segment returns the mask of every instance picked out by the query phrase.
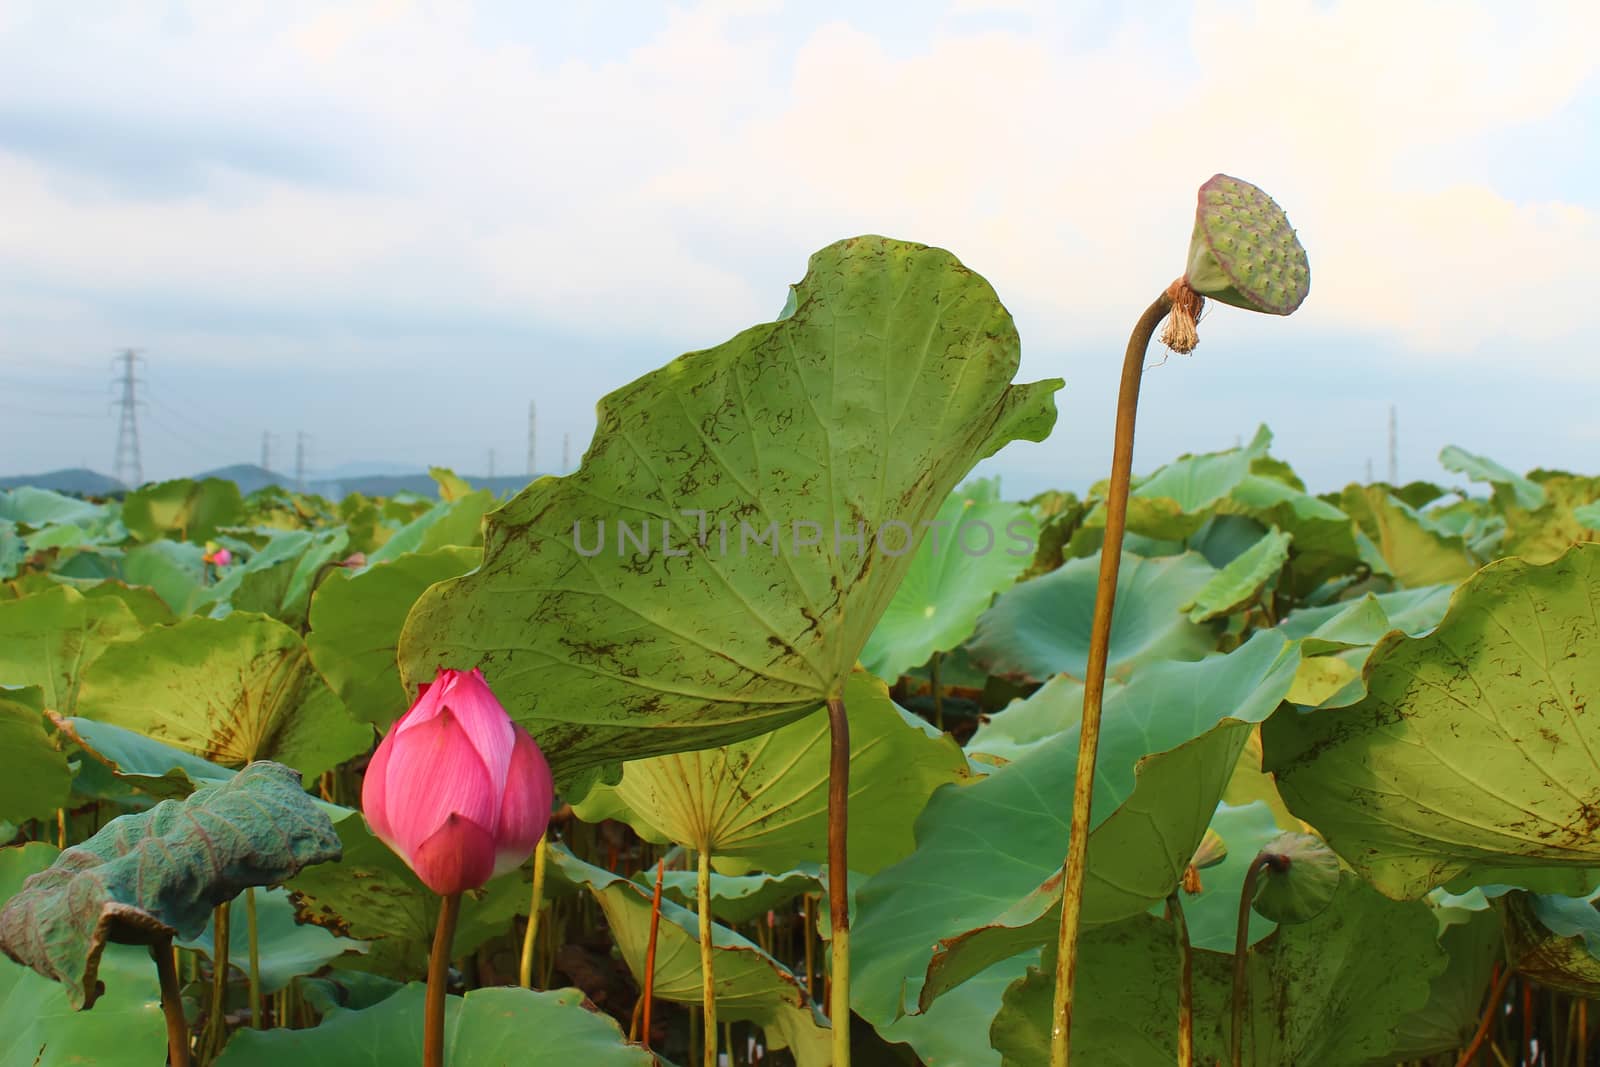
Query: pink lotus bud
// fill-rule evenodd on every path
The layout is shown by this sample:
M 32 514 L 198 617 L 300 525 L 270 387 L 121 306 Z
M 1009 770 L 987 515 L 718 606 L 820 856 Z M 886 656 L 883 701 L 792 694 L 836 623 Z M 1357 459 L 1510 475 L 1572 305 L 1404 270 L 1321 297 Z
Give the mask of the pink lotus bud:
M 232 561 L 232 555 L 230 550 L 226 548 L 220 548 L 212 552 L 208 553 L 203 556 L 203 561 L 211 563 L 219 567 L 224 567 L 229 565 Z
M 549 766 L 533 739 L 509 718 L 479 671 L 442 670 L 378 745 L 363 782 L 362 809 L 371 831 L 401 857 L 430 889 L 445 896 L 481 886 L 491 878 L 517 868 L 530 856 L 549 823 L 554 790 Z

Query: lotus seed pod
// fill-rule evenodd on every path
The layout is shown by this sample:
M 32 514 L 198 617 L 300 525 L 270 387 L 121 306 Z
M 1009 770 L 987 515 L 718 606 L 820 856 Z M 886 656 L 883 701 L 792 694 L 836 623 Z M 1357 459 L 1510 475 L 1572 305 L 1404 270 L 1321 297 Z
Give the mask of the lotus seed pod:
M 1267 844 L 1257 858 L 1268 865 L 1259 883 L 1253 906 L 1258 913 L 1276 922 L 1290 924 L 1308 921 L 1322 912 L 1332 900 L 1339 884 L 1341 872 L 1338 858 L 1318 837 L 1302 833 L 1285 832 Z
M 1308 257 L 1282 209 L 1259 187 L 1219 173 L 1200 187 L 1185 281 L 1198 294 L 1239 308 L 1286 316 L 1298 308 L 1309 292 L 1310 275 Z

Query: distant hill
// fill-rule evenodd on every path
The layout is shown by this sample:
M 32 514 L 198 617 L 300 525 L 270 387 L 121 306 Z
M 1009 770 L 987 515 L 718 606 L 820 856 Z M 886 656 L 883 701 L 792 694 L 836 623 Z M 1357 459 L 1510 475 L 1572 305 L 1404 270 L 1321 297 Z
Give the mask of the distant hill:
M 208 478 L 217 478 L 234 482 L 242 494 L 247 495 L 265 487 L 274 485 L 292 487 L 293 479 L 288 476 L 275 473 L 255 464 L 237 464 L 204 472 L 191 476 L 197 481 L 202 481 Z
M 339 499 L 355 492 L 370 497 L 389 497 L 401 492 L 409 492 L 426 498 L 437 499 L 439 495 L 437 483 L 427 474 L 409 474 L 405 475 L 374 475 L 313 481 L 308 484 L 308 490 L 332 499 Z M 474 489 L 488 489 L 498 496 L 507 496 L 520 491 L 532 480 L 523 475 L 488 478 L 463 475 Z
M 81 496 L 102 496 L 124 492 L 126 487 L 116 479 L 85 468 L 72 468 L 31 475 L 0 477 L 0 490 L 28 486 Z

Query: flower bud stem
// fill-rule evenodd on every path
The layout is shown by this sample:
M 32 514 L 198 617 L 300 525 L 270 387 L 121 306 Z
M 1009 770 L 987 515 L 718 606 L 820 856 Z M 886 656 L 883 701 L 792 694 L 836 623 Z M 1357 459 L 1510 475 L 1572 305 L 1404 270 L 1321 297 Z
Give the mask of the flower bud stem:
M 519 970 L 519 981 L 522 988 L 532 989 L 532 967 L 536 938 L 544 903 L 544 886 L 546 867 L 548 834 L 541 836 L 534 850 L 534 862 L 529 917 L 522 945 Z
M 1050 1060 L 1051 1067 L 1068 1067 L 1070 1060 L 1070 1024 L 1087 856 L 1091 805 L 1115 594 L 1128 504 L 1137 403 L 1146 351 L 1156 329 L 1173 305 L 1170 290 L 1162 293 L 1143 313 L 1132 332 L 1126 348 L 1118 399 L 1112 471 L 1106 498 L 1106 518 L 1085 682 L 1068 851 L 1062 870 L 1063 892 L 1055 977 Z
M 190 1061 L 189 1039 L 171 937 L 159 939 L 148 948 L 156 966 L 161 992 L 161 1001 L 167 1028 L 169 1052 L 169 1067 L 189 1067 Z
M 445 1011 L 449 977 L 450 955 L 459 914 L 461 895 L 456 893 L 443 896 L 430 957 L 424 1019 L 424 1067 L 444 1067 L 444 1045 Z
M 1176 887 L 1167 899 L 1168 910 L 1173 924 L 1179 960 L 1178 991 L 1179 995 L 1178 1014 L 1178 1067 L 1194 1067 L 1193 1003 L 1192 980 L 1192 950 L 1181 899 L 1182 889 Z
M 253 1029 L 261 1029 L 263 1024 L 262 1016 L 259 959 L 259 946 L 256 903 L 254 887 L 247 887 L 245 891 L 248 952 L 248 997 L 251 1016 L 251 1025 Z
M 828 817 L 828 892 L 832 933 L 830 942 L 831 982 L 829 1009 L 834 1067 L 850 1067 L 849 875 L 847 841 L 847 811 L 849 790 L 850 732 L 843 696 L 830 696 L 827 702 L 830 730 L 830 763 Z
M 658 937 L 664 881 L 665 856 L 659 858 L 652 901 L 651 921 L 648 938 L 642 994 L 643 1005 L 642 1018 L 642 1044 L 645 1049 L 650 1049 Z

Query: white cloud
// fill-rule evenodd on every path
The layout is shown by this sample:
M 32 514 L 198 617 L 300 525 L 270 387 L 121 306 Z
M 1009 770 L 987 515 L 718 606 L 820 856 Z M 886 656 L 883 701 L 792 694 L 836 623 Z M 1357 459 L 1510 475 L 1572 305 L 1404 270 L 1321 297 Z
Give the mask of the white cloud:
M 1142 8 L 1106 33 L 1086 36 L 1040 14 L 1037 32 L 971 32 L 965 19 L 937 23 L 924 45 L 885 42 L 844 20 L 812 26 L 798 39 L 761 4 L 719 3 L 675 9 L 654 39 L 609 61 L 543 60 L 527 45 L 485 36 L 462 5 L 377 2 L 350 7 L 191 4 L 166 24 L 126 13 L 70 23 L 76 47 L 11 57 L 27 105 L 111 114 L 131 123 L 174 117 L 303 140 L 348 181 L 297 180 L 218 160 L 204 188 L 166 197 L 137 194 L 38 157 L 0 156 L 0 266 L 54 285 L 318 309 L 354 304 L 439 313 L 513 315 L 571 330 L 709 343 L 775 310 L 806 254 L 831 239 L 869 229 L 941 243 L 987 274 L 1020 317 L 1029 343 L 1111 338 L 1181 266 L 1196 184 L 1218 169 L 1258 182 L 1284 203 L 1310 248 L 1315 285 L 1297 328 L 1394 338 L 1425 356 L 1460 359 L 1507 339 L 1542 342 L 1530 358 L 1554 370 L 1594 365 L 1568 343 L 1585 325 L 1586 254 L 1600 236 L 1595 203 L 1529 203 L 1480 180 L 1433 174 L 1428 160 L 1442 152 L 1492 153 L 1495 133 L 1556 114 L 1595 72 L 1596 7 L 1580 2 L 1498 13 L 1487 4 L 1273 2 L 1248 5 L 1202 0 L 1187 16 Z M 61 30 L 43 6 L 11 22 L 12 41 Z M 1029 6 L 957 0 L 953 15 Z

